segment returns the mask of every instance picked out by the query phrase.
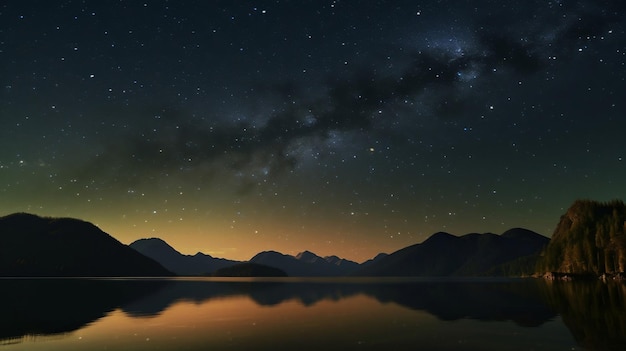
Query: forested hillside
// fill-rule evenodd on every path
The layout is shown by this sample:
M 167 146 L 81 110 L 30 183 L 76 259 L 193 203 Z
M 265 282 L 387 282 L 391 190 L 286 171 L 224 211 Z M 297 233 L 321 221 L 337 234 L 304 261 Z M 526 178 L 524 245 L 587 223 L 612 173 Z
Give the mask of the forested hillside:
M 552 272 L 576 274 L 600 275 L 605 274 L 614 274 L 626 271 L 626 207 L 623 201 L 616 200 L 604 203 L 588 200 L 577 200 L 561 218 L 549 244 L 538 263 L 538 273 Z

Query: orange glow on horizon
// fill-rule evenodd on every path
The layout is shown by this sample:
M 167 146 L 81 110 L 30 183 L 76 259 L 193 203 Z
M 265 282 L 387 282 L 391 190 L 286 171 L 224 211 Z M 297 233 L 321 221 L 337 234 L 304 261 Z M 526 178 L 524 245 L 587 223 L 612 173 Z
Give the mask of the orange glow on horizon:
M 331 221 L 308 227 L 285 220 L 261 218 L 254 227 L 247 225 L 238 226 L 231 222 L 219 219 L 212 220 L 190 219 L 176 222 L 142 223 L 132 223 L 128 218 L 117 221 L 108 220 L 106 225 L 100 225 L 101 229 L 123 243 L 128 244 L 138 239 L 156 237 L 162 239 L 182 254 L 191 255 L 201 252 L 214 257 L 245 261 L 250 259 L 259 252 L 272 250 L 291 255 L 308 250 L 322 257 L 334 255 L 360 263 L 373 257 L 382 252 L 390 253 L 417 242 L 412 238 L 399 238 L 396 243 L 372 235 L 368 231 L 378 231 L 376 227 L 348 226 L 338 221 Z

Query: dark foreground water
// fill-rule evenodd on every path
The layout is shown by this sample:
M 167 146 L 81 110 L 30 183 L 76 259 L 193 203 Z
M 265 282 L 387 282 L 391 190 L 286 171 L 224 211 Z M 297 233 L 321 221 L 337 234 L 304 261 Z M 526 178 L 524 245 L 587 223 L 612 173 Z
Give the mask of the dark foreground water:
M 350 279 L 332 280 L 292 278 L 269 280 L 201 279 L 0 279 L 0 351 L 21 350 L 394 350 L 626 350 L 626 284 L 620 283 L 582 282 L 548 282 L 541 280 L 450 280 Z

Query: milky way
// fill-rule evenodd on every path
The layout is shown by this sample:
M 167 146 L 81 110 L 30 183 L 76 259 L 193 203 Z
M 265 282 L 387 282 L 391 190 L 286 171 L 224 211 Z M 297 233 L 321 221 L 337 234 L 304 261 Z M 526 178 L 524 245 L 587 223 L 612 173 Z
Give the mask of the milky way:
M 165 1 L 101 3 L 13 1 L 0 6 L 0 141 L 0 213 L 31 212 L 43 215 L 79 217 L 93 222 L 123 242 L 158 235 L 185 253 L 201 252 L 244 260 L 261 250 L 274 249 L 289 253 L 305 250 L 362 260 L 421 241 L 434 232 L 497 232 L 520 226 L 550 235 L 561 213 L 577 198 L 604 200 L 623 197 L 626 189 L 624 96 L 626 71 L 625 5 L 615 1 L 526 1 L 522 3 L 494 1 L 414 2 L 303 1 L 241 2 Z

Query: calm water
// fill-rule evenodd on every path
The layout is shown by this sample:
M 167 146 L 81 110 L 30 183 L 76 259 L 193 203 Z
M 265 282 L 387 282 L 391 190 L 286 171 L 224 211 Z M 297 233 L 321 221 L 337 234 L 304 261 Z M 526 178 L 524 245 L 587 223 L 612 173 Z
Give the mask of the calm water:
M 0 351 L 20 350 L 353 350 L 626 350 L 626 284 L 550 282 L 531 280 L 352 280 L 288 279 L 262 280 L 204 279 L 6 279 L 0 280 Z

